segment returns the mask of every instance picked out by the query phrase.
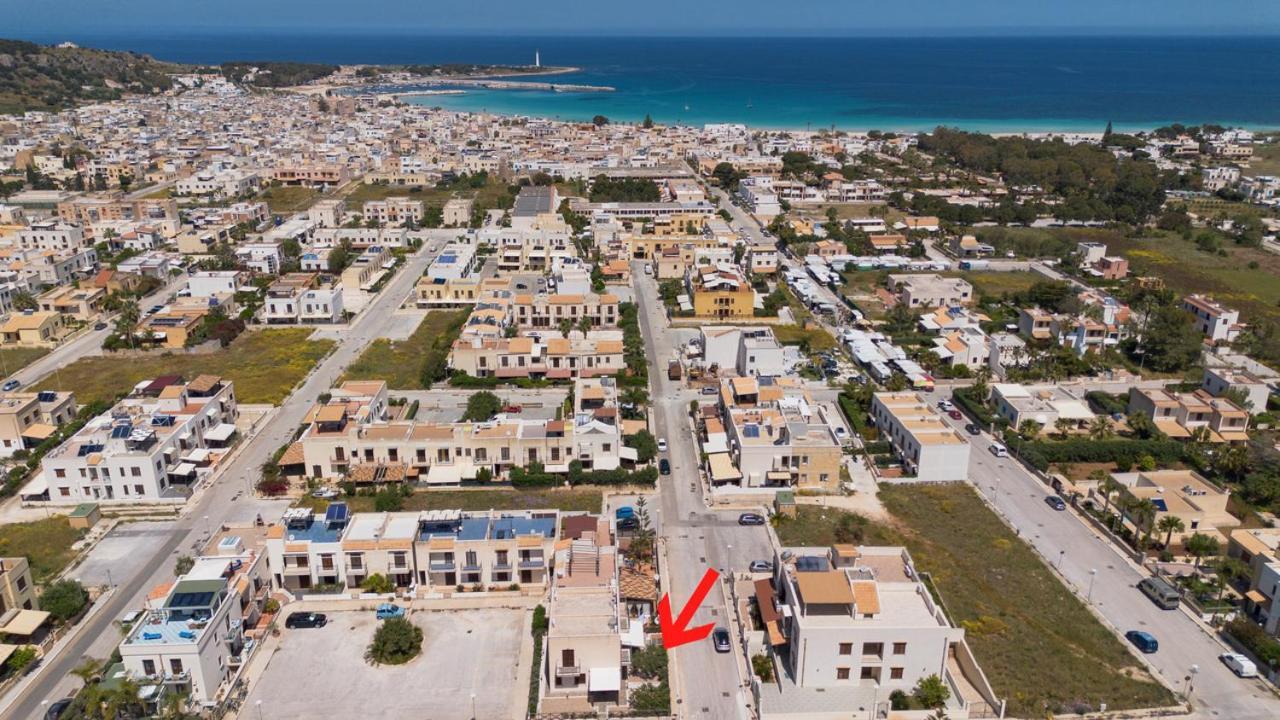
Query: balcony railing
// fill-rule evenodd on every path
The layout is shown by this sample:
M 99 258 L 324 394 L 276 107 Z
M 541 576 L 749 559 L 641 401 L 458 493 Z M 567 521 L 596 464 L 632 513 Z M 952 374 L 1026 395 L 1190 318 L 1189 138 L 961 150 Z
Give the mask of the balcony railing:
M 454 562 L 442 562 L 438 563 L 430 563 L 429 567 L 431 572 L 449 572 L 455 570 L 456 566 Z
M 556 669 L 556 675 L 560 677 L 575 677 L 583 673 L 581 667 L 574 665 L 576 666 L 561 666 Z
M 527 559 L 521 559 L 519 565 L 520 569 L 536 569 L 545 567 L 545 560 L 541 558 L 531 558 Z

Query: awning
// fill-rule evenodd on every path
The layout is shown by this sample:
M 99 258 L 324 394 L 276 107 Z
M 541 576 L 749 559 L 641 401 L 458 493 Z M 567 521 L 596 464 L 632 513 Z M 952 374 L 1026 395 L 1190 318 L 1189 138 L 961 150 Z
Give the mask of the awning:
M 454 465 L 431 465 L 428 471 L 426 480 L 429 485 L 433 485 L 460 484 L 462 475 L 462 467 Z
M 624 445 L 619 448 L 619 457 L 625 460 L 636 461 L 638 460 L 638 454 L 636 449 Z
M 1269 601 L 1261 592 L 1256 589 L 1251 589 L 1245 595 L 1245 597 L 1256 604 L 1263 605 L 1267 605 Z
M 183 476 L 188 476 L 194 474 L 196 470 L 196 466 L 194 464 L 186 462 L 181 462 L 170 472 L 173 474 Z
M 236 431 L 235 425 L 227 423 L 221 423 L 205 433 L 205 439 L 210 441 L 219 442 L 225 442 L 230 439 Z
M 208 462 L 211 455 L 211 451 L 205 448 L 197 448 L 189 452 L 180 459 L 183 461 L 198 464 Z
M 17 612 L 4 626 L 0 627 L 0 634 L 23 636 L 31 636 L 43 625 L 50 615 L 50 612 L 23 609 Z
M 621 678 L 620 667 L 607 667 L 603 668 L 590 668 L 588 672 L 588 692 L 613 692 L 620 691 L 621 685 Z
M 734 466 L 728 453 L 716 453 L 708 456 L 708 463 L 712 482 L 723 482 L 741 480 L 742 476 L 741 472 Z
M 44 472 L 40 472 L 19 491 L 19 497 L 38 496 L 47 493 L 49 489 L 48 485 L 47 478 Z
M 0 643 L 0 664 L 4 664 L 12 653 L 18 649 L 18 645 Z
M 30 438 L 43 441 L 58 431 L 55 427 L 47 424 L 37 423 L 32 425 L 22 433 L 22 437 L 26 438 Z

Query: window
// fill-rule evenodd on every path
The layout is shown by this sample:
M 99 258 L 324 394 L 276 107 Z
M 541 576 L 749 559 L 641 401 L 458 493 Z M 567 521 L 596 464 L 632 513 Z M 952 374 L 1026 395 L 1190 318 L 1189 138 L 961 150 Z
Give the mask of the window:
M 895 680 L 901 680 L 904 676 L 904 669 L 901 667 L 892 667 L 890 670 L 890 679 Z
M 144 494 L 143 485 L 139 484 L 135 484 L 134 487 L 136 494 L 140 495 Z
M 172 674 L 177 675 L 183 673 L 183 665 L 181 659 L 175 658 L 170 658 L 170 667 Z
M 894 642 L 893 645 L 893 655 L 905 655 L 907 647 L 907 643 L 903 642 Z
M 56 468 L 54 471 L 55 477 L 60 478 L 65 478 L 65 469 L 61 468 Z
M 155 663 L 152 659 L 145 659 L 142 661 L 143 671 L 144 675 L 153 676 L 156 674 Z
M 20 576 L 17 578 L 16 585 L 18 591 L 23 591 L 27 588 L 27 583 L 24 577 Z
M 853 643 L 839 643 L 839 655 L 851 655 L 852 653 Z
M 861 680 L 873 680 L 878 682 L 880 678 L 880 668 L 865 666 L 861 668 L 860 677 Z
M 876 656 L 878 657 L 883 655 L 883 643 L 863 643 L 862 654 L 865 656 Z
M 836 680 L 848 680 L 850 677 L 850 668 L 844 667 L 836 669 Z
M 134 477 L 141 477 L 141 468 L 135 466 L 131 468 L 131 475 Z

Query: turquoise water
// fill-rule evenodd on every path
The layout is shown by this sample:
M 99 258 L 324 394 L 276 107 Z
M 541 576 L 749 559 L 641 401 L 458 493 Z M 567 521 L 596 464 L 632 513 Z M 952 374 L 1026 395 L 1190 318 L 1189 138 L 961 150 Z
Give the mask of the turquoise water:
M 927 129 L 942 124 L 989 131 L 1050 130 L 1101 131 L 1110 120 L 1117 129 L 1151 127 L 1175 121 L 1280 128 L 1280 37 L 1185 37 L 775 38 L 422 37 L 404 34 L 335 35 L 259 33 L 239 35 L 94 36 L 70 38 L 87 45 L 147 52 L 163 59 L 191 62 L 268 59 L 342 63 L 418 63 L 457 62 L 530 64 L 537 49 L 544 65 L 577 66 L 582 72 L 554 77 L 560 82 L 617 87 L 614 93 L 557 93 L 545 91 L 470 90 L 464 95 L 420 97 L 413 101 L 431 106 L 585 120 L 599 113 L 617 121 L 640 121 L 647 113 L 659 122 L 741 122 L 764 128 Z

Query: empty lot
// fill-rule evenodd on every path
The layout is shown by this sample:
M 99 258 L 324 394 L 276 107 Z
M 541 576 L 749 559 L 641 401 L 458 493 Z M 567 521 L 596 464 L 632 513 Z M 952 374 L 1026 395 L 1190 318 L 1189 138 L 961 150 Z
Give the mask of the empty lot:
M 423 653 L 403 666 L 372 666 L 362 657 L 378 624 L 372 611 L 327 613 L 330 621 L 326 628 L 282 630 L 281 642 L 244 703 L 250 709 L 260 700 L 263 717 L 345 720 L 358 717 L 432 718 L 438 720 L 465 720 L 472 717 L 471 696 L 474 692 L 476 718 L 523 718 L 529 678 L 517 678 L 520 644 L 527 636 L 523 611 L 506 609 L 456 611 L 414 610 L 408 618 L 424 630 Z

